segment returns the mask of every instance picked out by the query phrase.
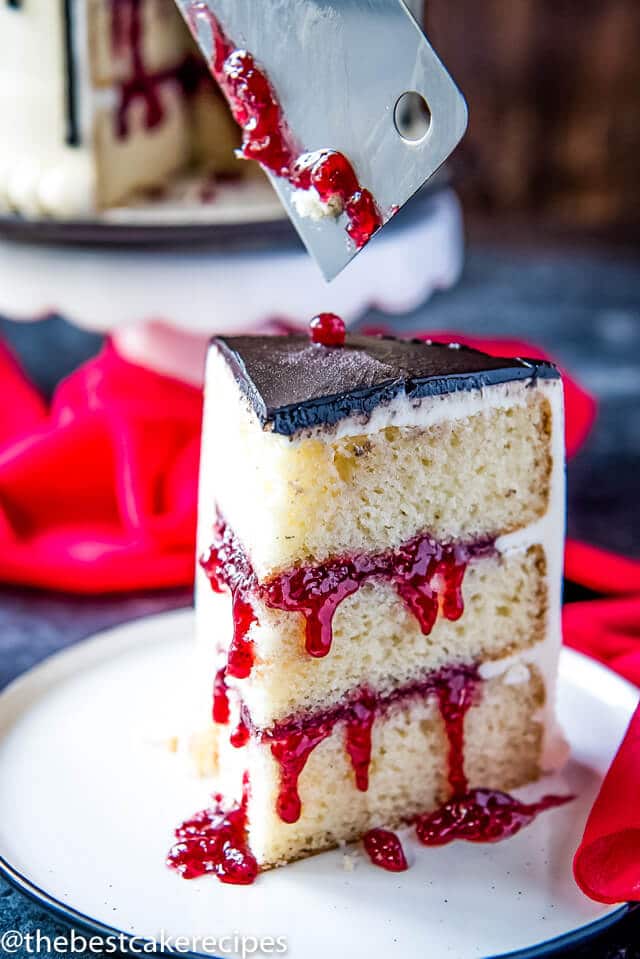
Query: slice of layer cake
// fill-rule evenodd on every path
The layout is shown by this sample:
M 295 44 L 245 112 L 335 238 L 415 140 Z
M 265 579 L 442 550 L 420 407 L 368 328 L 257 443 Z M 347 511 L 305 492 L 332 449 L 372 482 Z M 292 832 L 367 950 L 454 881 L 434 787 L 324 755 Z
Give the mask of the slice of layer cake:
M 192 41 L 173 0 L 37 0 L 0 2 L 0 211 L 17 212 L 25 216 L 71 218 L 123 204 L 148 190 L 159 190 L 170 185 L 177 175 L 194 166 L 206 174 L 251 176 L 251 165 L 235 160 L 234 150 L 240 143 L 239 132 L 222 97 Z
M 532 781 L 563 760 L 563 746 L 553 714 L 558 651 L 564 503 L 562 384 L 555 367 L 545 362 L 494 358 L 460 346 L 349 335 L 342 341 L 338 318 L 324 317 L 317 324 L 328 346 L 304 336 L 215 338 L 208 359 L 200 496 L 197 620 L 201 717 L 193 747 L 202 771 L 216 775 L 216 790 L 237 806 L 248 849 L 263 869 L 360 837 L 372 828 L 408 822 L 473 789 L 507 790 Z

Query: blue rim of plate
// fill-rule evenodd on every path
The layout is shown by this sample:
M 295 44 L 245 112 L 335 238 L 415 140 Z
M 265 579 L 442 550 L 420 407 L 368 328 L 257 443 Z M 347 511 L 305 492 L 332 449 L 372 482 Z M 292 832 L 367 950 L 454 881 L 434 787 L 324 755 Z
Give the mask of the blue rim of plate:
M 0 856 L 0 875 L 15 889 L 43 908 L 54 917 L 72 926 L 76 926 L 103 938 L 116 937 L 122 944 L 124 951 L 136 955 L 178 955 L 187 959 L 223 959 L 209 953 L 155 949 L 145 954 L 144 945 L 153 941 L 102 923 L 66 905 L 33 883 L 12 866 L 4 857 Z M 609 928 L 640 907 L 636 904 L 624 903 L 605 916 L 563 935 L 512 952 L 483 957 L 483 959 L 539 959 L 557 954 L 566 949 L 583 944 Z M 135 940 L 135 950 L 129 950 L 127 945 Z

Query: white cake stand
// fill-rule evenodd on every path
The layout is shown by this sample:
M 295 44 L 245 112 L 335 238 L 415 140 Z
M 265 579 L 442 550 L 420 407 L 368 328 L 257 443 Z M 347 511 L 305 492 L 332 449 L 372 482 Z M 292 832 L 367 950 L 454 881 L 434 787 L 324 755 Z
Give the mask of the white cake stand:
M 113 216 L 95 224 L 0 224 L 0 311 L 15 320 L 33 320 L 56 311 L 83 328 L 112 334 L 119 348 L 130 360 L 195 383 L 201 382 L 206 341 L 213 332 L 229 333 L 267 328 L 274 318 L 303 326 L 313 314 L 325 310 L 339 313 L 351 324 L 373 305 L 392 314 L 414 309 L 435 290 L 450 287 L 460 275 L 463 253 L 462 217 L 454 191 L 446 187 L 414 199 L 331 285 L 326 283 L 279 210 L 266 203 L 258 217 L 247 218 L 246 208 L 235 218 L 227 203 L 221 223 L 162 221 L 141 212 L 132 219 Z

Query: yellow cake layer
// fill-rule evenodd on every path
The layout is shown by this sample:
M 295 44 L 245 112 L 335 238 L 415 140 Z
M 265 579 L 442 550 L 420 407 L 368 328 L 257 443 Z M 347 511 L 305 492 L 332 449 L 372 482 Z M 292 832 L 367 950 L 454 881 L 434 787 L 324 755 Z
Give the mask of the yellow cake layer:
M 260 580 L 298 564 L 321 561 L 336 555 L 375 552 L 394 547 L 425 531 L 440 541 L 485 539 L 526 527 L 542 517 L 549 506 L 553 462 L 552 435 L 554 424 L 561 430 L 561 382 L 549 380 L 537 386 L 512 382 L 473 394 L 407 402 L 395 419 L 410 418 L 417 423 L 423 412 L 425 425 L 392 425 L 368 433 L 361 423 L 341 424 L 338 436 L 326 430 L 293 439 L 263 430 L 220 355 L 213 349 L 209 355 L 201 492 L 200 548 L 205 548 L 217 505 L 245 548 Z

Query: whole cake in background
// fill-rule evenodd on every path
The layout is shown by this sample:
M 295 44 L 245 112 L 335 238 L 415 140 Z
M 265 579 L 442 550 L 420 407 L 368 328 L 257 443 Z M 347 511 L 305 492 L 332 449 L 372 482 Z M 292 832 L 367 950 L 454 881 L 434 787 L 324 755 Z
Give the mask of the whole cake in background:
M 173 0 L 0 0 L 0 210 L 36 217 L 74 218 L 124 204 L 144 192 L 161 190 L 186 170 L 198 168 L 206 175 L 245 177 L 255 175 L 256 166 L 236 160 L 233 153 L 241 138 L 226 105 L 195 48 Z
M 314 336 L 214 338 L 207 364 L 198 543 L 201 559 L 197 585 L 198 689 L 192 692 L 199 711 L 192 748 L 202 774 L 213 774 L 219 805 L 181 829 L 170 862 L 186 876 L 225 869 L 197 866 L 203 821 L 210 837 L 220 827 L 242 861 L 265 869 L 362 836 L 372 829 L 414 821 L 465 795 L 505 811 L 510 798 L 477 790 L 511 790 L 562 764 L 567 750 L 555 721 L 554 704 L 559 649 L 564 507 L 563 405 L 561 379 L 551 363 L 494 358 L 460 346 L 347 335 L 337 318 L 325 315 L 316 320 Z

